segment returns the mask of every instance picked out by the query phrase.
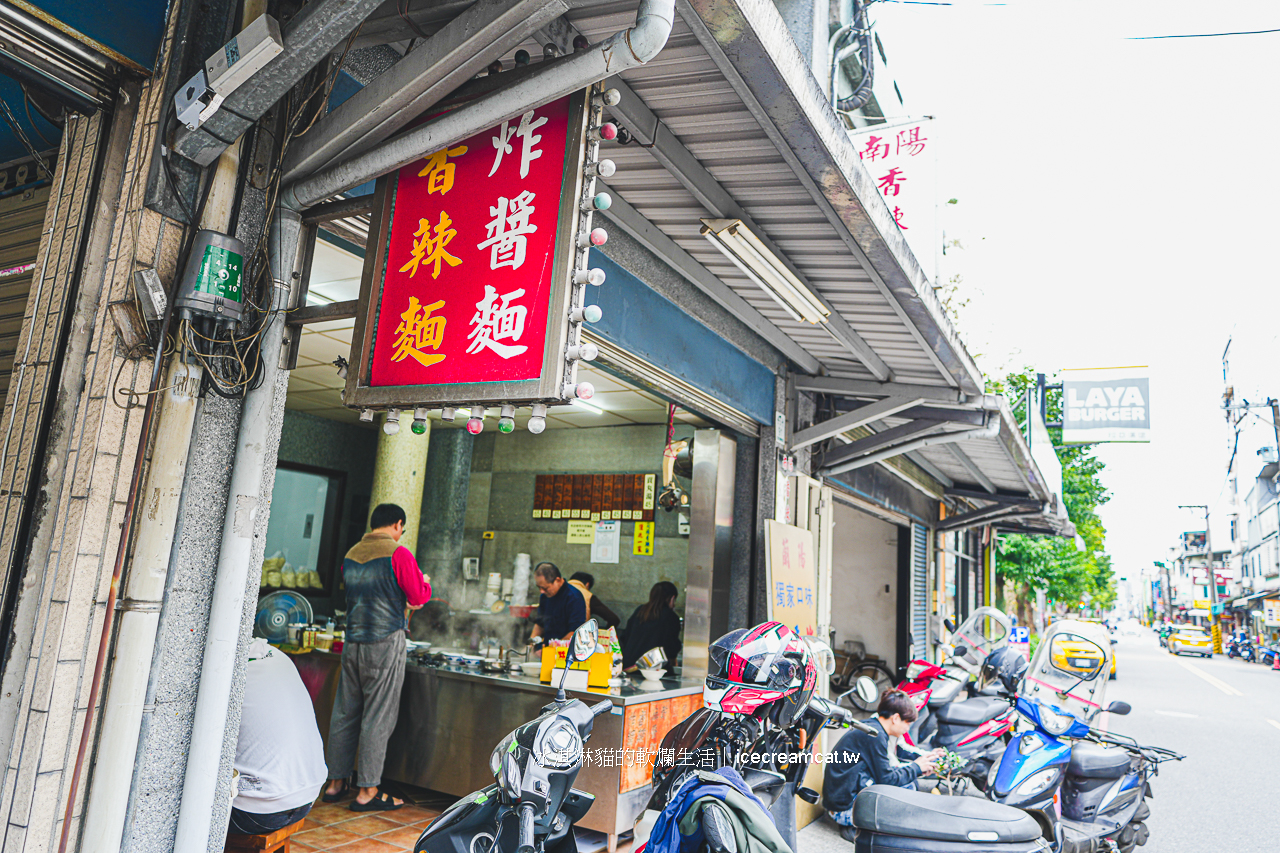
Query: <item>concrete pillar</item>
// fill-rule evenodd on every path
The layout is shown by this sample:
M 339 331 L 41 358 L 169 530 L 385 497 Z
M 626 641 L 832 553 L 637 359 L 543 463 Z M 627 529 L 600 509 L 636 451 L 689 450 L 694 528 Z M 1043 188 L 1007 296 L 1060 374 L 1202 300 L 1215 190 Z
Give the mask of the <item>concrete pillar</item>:
M 402 507 L 406 515 L 406 526 L 400 544 L 416 552 L 420 522 L 430 434 L 430 421 L 426 433 L 417 436 L 411 429 L 411 411 L 401 414 L 401 428 L 396 435 L 387 435 L 384 429 L 379 435 L 372 493 L 370 501 L 370 512 L 380 504 L 393 503 Z
M 420 568 L 442 589 L 450 588 L 461 579 L 461 562 L 463 555 L 464 525 L 469 489 L 474 438 L 463 429 L 442 429 L 433 438 L 426 465 L 425 487 L 422 492 L 421 515 L 415 552 Z

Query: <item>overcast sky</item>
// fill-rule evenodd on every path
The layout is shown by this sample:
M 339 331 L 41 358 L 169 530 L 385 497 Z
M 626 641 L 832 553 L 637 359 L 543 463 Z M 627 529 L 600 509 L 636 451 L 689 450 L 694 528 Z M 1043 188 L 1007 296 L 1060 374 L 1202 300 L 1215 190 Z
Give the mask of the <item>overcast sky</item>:
M 1280 196 L 1279 34 L 1135 41 L 1127 37 L 1280 28 L 1280 4 L 1273 2 L 1011 2 L 1000 7 L 961 0 L 952 6 L 876 3 L 871 9 L 888 57 L 887 74 L 898 82 L 906 107 L 886 105 L 886 114 L 937 116 L 940 197 L 960 202 L 942 210 L 945 233 L 965 246 L 943 259 L 944 274 L 961 273 L 970 303 L 961 314 L 960 332 L 983 370 L 1150 365 L 1154 438 L 1150 444 L 1103 446 L 1104 483 L 1114 495 L 1102 512 L 1119 575 L 1164 557 L 1180 531 L 1204 528 L 1196 515 L 1177 504 L 1213 504 L 1215 547 L 1225 547 L 1230 500 L 1226 470 L 1232 436 L 1221 411 L 1223 348 L 1232 336 L 1231 377 L 1238 396 L 1257 402 L 1280 394 L 1280 298 L 1276 273 Z M 1259 469 L 1258 447 L 1274 443 L 1267 410 L 1246 420 L 1235 463 L 1242 498 Z

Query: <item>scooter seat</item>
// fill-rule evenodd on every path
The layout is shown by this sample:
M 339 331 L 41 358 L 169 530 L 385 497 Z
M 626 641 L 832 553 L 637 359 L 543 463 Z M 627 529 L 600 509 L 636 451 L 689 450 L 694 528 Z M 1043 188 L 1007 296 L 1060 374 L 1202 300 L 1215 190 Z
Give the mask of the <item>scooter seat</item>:
M 1132 765 L 1129 753 L 1122 749 L 1104 747 L 1084 742 L 1077 742 L 1072 747 L 1068 773 L 1078 777 L 1104 779 L 1115 779 L 1124 776 Z
M 853 812 L 854 825 L 861 830 L 882 834 L 937 841 L 962 842 L 1029 842 L 1041 837 L 1041 826 L 1024 811 L 976 797 L 954 796 L 938 796 L 888 785 L 871 785 L 856 795 Z
M 964 686 L 961 681 L 947 678 L 936 679 L 931 686 L 931 692 L 928 706 L 932 709 L 936 709 L 953 702 L 960 694 Z
M 998 716 L 1009 709 L 1009 702 L 993 697 L 976 696 L 963 701 L 954 702 L 937 710 L 938 721 L 945 724 L 971 726 L 978 726 Z

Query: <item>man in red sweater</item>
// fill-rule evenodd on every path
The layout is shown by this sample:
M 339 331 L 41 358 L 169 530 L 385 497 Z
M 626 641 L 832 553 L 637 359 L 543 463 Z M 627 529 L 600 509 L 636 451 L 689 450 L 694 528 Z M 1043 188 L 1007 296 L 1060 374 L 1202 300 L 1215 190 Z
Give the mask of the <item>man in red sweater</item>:
M 340 676 L 330 727 L 326 757 L 330 779 L 323 800 L 336 803 L 346 792 L 359 750 L 358 795 L 349 808 L 355 811 L 393 810 L 404 806 L 402 801 L 379 789 L 388 739 L 396 724 L 406 664 L 406 609 L 418 610 L 431 598 L 431 589 L 411 550 L 398 544 L 406 526 L 405 510 L 394 504 L 381 504 L 374 509 L 370 521 L 371 530 L 347 553 L 342 566 L 348 610 Z

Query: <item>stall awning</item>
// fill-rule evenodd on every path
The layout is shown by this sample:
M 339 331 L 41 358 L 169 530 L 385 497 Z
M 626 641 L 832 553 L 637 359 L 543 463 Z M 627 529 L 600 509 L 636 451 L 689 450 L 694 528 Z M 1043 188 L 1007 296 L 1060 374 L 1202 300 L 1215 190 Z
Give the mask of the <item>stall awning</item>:
M 761 0 L 676 0 L 674 28 L 658 57 L 608 80 L 622 95 L 611 116 L 634 140 L 607 148 L 618 169 L 603 187 L 614 199 L 605 216 L 792 361 L 803 389 L 823 383 L 844 383 L 834 394 L 864 412 L 857 427 L 840 432 L 849 443 L 814 471 L 852 464 L 873 464 L 903 455 L 944 488 L 970 489 L 992 497 L 969 504 L 977 510 L 1010 497 L 1025 499 L 1017 511 L 992 512 L 1006 523 L 1065 530 L 1056 503 L 1004 403 L 983 393 L 983 379 L 856 152 L 853 141 L 799 52 L 774 4 Z M 635 19 L 637 0 L 574 0 L 565 14 L 516 45 L 497 39 L 489 50 L 508 67 L 517 49 L 539 56 L 546 41 L 568 52 L 579 35 L 593 43 L 625 28 Z M 466 13 L 461 5 L 388 1 L 361 29 L 361 46 L 433 36 L 453 16 Z M 489 57 L 482 45 L 473 45 L 468 62 Z

